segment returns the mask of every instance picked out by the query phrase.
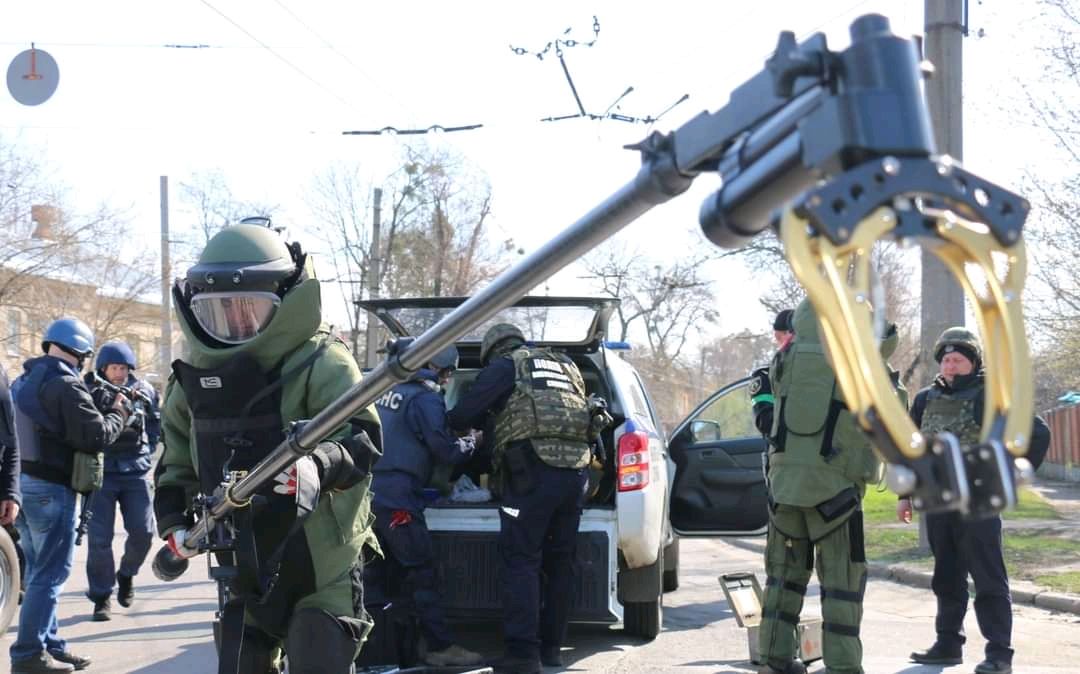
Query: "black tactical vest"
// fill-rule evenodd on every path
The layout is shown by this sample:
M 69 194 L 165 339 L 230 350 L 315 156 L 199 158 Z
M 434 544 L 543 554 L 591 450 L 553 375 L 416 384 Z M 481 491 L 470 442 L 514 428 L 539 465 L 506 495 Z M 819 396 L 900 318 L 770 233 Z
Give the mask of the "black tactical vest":
M 185 395 L 190 411 L 196 463 L 202 493 L 212 495 L 230 471 L 249 471 L 285 439 L 285 426 L 281 417 L 281 379 L 277 370 L 264 374 L 251 354 L 241 351 L 216 368 L 197 368 L 178 360 L 173 363 L 174 374 Z M 317 505 L 319 493 L 314 489 L 291 496 L 274 493 L 272 480 L 255 494 L 250 507 L 235 509 L 237 565 L 241 575 L 236 585 L 237 594 L 261 598 L 270 591 L 289 537 Z M 221 564 L 231 563 L 227 557 L 218 557 Z

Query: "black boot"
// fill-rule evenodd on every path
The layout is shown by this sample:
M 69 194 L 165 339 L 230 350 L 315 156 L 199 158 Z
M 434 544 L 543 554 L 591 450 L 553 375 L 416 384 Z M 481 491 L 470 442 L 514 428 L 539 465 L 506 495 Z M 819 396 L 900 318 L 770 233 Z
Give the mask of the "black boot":
M 111 620 L 111 601 L 109 597 L 98 600 L 94 600 L 94 607 L 92 619 L 94 621 L 107 621 Z
M 974 670 L 976 674 L 1011 674 L 1013 670 L 1010 663 L 1003 661 L 988 658 L 977 665 Z
M 79 656 L 69 651 L 49 650 L 49 655 L 58 662 L 72 665 L 76 671 L 80 671 L 89 667 L 92 662 L 90 658 Z
M 769 660 L 767 664 L 763 665 L 757 674 L 806 674 L 807 670 L 805 665 L 798 659 L 793 659 L 786 662 L 781 662 L 773 660 Z
M 933 646 L 924 651 L 918 651 L 911 653 L 910 658 L 913 662 L 921 664 L 940 665 L 956 665 L 962 663 L 962 650 L 960 646 L 951 647 L 943 645 L 939 642 L 935 642 Z
M 130 606 L 134 597 L 133 578 L 118 572 L 116 575 L 117 589 L 117 598 L 120 605 L 125 608 Z
M 542 646 L 540 652 L 540 658 L 541 664 L 545 667 L 564 667 L 559 646 Z
M 12 666 L 11 670 L 12 674 L 55 674 L 75 671 L 72 665 L 55 661 L 51 656 L 44 652 L 41 652 L 36 655 L 29 658 L 18 660 L 12 660 Z
M 522 657 L 509 655 L 506 655 L 491 664 L 494 674 L 540 674 L 542 668 L 539 660 L 535 656 L 531 657 Z

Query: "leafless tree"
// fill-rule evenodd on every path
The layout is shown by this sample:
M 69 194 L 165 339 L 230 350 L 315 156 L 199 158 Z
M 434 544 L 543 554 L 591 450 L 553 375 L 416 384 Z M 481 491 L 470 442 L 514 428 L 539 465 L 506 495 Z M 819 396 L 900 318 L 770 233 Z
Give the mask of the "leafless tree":
M 278 205 L 255 200 L 246 200 L 235 197 L 222 170 L 213 170 L 192 174 L 188 179 L 180 183 L 180 200 L 193 214 L 193 221 L 179 223 L 173 249 L 175 260 L 179 265 L 190 264 L 196 259 L 211 237 L 224 227 L 236 224 L 244 218 L 254 216 L 272 217 L 279 209 Z
M 366 324 L 356 301 L 368 297 L 372 262 L 377 255 L 381 261 L 378 284 L 382 296 L 466 295 L 501 271 L 508 248 L 486 244 L 492 206 L 491 184 L 460 156 L 421 145 L 404 147 L 399 168 L 375 185 L 365 178 L 360 166 L 336 165 L 316 176 L 307 199 L 318 232 L 328 250 L 344 302 L 353 308 L 349 318 L 355 353 Z M 375 186 L 383 190 L 380 250 L 374 251 L 372 237 L 372 196 Z
M 920 303 L 915 291 L 917 260 L 913 255 L 891 243 L 883 241 L 876 244 L 871 256 L 871 265 L 880 293 L 885 318 L 897 325 L 900 336 L 900 345 L 890 361 L 901 371 L 904 384 L 910 383 L 917 367 Z M 805 296 L 805 291 L 793 274 L 784 257 L 783 248 L 774 234 L 768 233 L 758 237 L 740 252 L 744 263 L 754 277 L 769 284 L 759 300 L 772 313 L 797 306 Z
M 697 255 L 665 264 L 649 258 L 638 251 L 617 243 L 604 246 L 582 260 L 588 274 L 586 278 L 596 283 L 601 293 L 621 300 L 615 316 L 619 326 L 619 340 L 628 341 L 634 324 L 640 324 L 651 355 L 664 363 L 670 364 L 681 356 L 689 338 L 693 333 L 715 323 L 718 317 L 711 281 L 705 277 L 704 266 L 717 258 L 716 254 Z
M 1037 409 L 1046 409 L 1055 405 L 1057 397 L 1066 391 L 1080 389 L 1080 258 L 1076 253 L 1080 248 L 1080 229 L 1076 225 L 1080 204 L 1080 176 L 1075 169 L 1080 165 L 1080 112 L 1074 104 L 1080 97 L 1080 0 L 1042 0 L 1048 33 L 1045 46 L 1039 50 L 1042 78 L 1033 84 L 1025 84 L 1026 108 L 1019 113 L 1032 120 L 1048 137 L 1068 169 L 1064 172 L 1048 170 L 1042 166 L 1029 166 L 1026 175 L 1026 192 L 1031 195 L 1033 209 L 1028 219 L 1026 237 L 1030 243 L 1028 267 L 1033 277 L 1025 303 L 1034 353 Z M 1041 152 L 1037 157 L 1044 162 L 1053 157 Z
M 632 351 L 627 357 L 641 373 L 665 426 L 673 424 L 707 393 L 702 387 L 701 378 L 695 374 L 695 357 L 689 353 L 694 338 L 703 334 L 718 321 L 717 305 L 711 281 L 705 275 L 705 265 L 717 255 L 691 257 L 664 263 L 648 258 L 637 251 L 618 244 L 609 244 L 582 260 L 589 276 L 602 293 L 621 300 L 616 315 L 619 338 L 623 342 L 636 337 L 644 342 L 645 350 Z

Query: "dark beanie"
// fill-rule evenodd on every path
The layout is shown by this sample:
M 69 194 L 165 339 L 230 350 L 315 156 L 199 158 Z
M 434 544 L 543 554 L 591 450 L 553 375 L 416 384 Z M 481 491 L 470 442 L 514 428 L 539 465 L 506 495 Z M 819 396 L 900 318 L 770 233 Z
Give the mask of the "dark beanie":
M 793 331 L 793 310 L 790 309 L 786 309 L 779 312 L 776 316 L 773 323 L 773 330 L 778 331 Z
M 953 344 L 942 345 L 935 354 L 935 360 L 940 363 L 946 353 L 954 352 L 959 353 L 969 360 L 976 367 L 980 366 L 979 357 L 976 351 L 966 344 Z

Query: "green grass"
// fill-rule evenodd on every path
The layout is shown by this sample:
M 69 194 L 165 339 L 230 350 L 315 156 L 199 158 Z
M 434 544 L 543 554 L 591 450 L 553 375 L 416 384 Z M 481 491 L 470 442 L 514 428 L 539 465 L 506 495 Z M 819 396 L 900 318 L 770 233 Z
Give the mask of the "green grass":
M 1071 572 L 1055 573 L 1036 576 L 1033 579 L 1038 585 L 1047 587 L 1055 591 L 1067 593 L 1080 594 L 1080 571 L 1075 571 Z
M 896 510 L 897 496 L 892 492 L 887 490 L 881 491 L 875 486 L 870 486 L 863 503 L 864 517 L 866 525 L 885 524 L 897 523 Z M 1003 518 L 1012 520 L 1021 519 L 1043 519 L 1047 520 L 1060 519 L 1059 515 L 1052 505 L 1037 493 L 1028 488 L 1021 488 L 1019 494 L 1019 502 L 1017 507 L 1005 513 Z
M 898 497 L 890 490 L 879 491 L 877 486 L 872 485 L 867 488 L 867 493 L 863 502 L 864 521 L 867 526 L 886 523 L 897 523 L 896 508 Z
M 1006 531 L 1004 548 L 1006 565 L 1009 575 L 1030 580 L 1050 566 L 1074 562 L 1080 555 L 1080 541 L 1060 538 L 1035 532 L 1019 531 Z
M 1004 513 L 1003 518 L 1008 520 L 1027 519 L 1045 519 L 1049 520 L 1060 519 L 1060 515 L 1049 502 L 1036 492 L 1028 488 L 1020 488 L 1017 507 Z
M 1080 557 L 1080 541 L 1062 538 L 1036 531 L 1020 530 L 1009 530 L 1004 534 L 1004 554 L 1008 575 L 1013 578 L 1028 580 L 1064 591 L 1080 592 L 1080 572 L 1055 573 L 1049 574 L 1044 573 L 1047 568 L 1073 562 Z M 918 548 L 918 530 L 915 524 L 905 527 L 880 524 L 867 526 L 865 534 L 867 560 L 892 563 L 900 562 L 911 563 L 929 568 L 932 564 L 932 557 L 929 552 L 920 552 Z
M 868 527 L 865 533 L 866 558 L 871 561 L 894 562 L 905 562 L 931 559 L 929 553 L 923 553 L 918 550 L 918 529 L 913 526 L 905 529 L 896 528 Z

